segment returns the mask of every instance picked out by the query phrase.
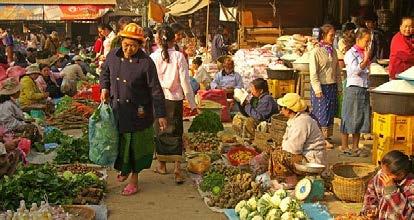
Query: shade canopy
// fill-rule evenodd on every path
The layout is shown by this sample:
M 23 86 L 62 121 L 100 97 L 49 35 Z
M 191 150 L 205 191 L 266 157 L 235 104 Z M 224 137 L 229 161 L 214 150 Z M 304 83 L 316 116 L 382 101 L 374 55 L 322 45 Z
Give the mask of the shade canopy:
M 173 16 L 181 16 L 191 14 L 207 6 L 210 2 L 210 0 L 178 0 L 171 4 L 172 5 L 167 6 L 167 9 L 169 9 L 169 14 Z

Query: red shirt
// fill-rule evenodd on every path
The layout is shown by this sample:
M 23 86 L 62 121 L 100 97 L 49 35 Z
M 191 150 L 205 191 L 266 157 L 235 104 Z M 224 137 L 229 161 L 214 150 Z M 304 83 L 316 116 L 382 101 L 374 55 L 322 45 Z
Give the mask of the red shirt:
M 381 171 L 379 171 L 369 182 L 364 198 L 362 213 L 366 213 L 371 212 L 375 213 L 375 219 L 382 220 L 392 220 L 396 219 L 401 220 L 406 220 L 413 219 L 414 199 L 414 175 L 410 173 L 407 177 L 392 187 L 385 187 L 383 183 L 380 179 Z
M 390 53 L 389 74 L 391 79 L 395 79 L 397 75 L 403 72 L 412 66 L 414 66 L 414 48 L 412 44 L 411 39 L 408 37 L 403 36 L 399 31 L 397 34 L 395 34 L 391 42 Z
M 102 38 L 98 38 L 95 43 L 94 46 L 94 51 L 96 54 L 101 52 L 102 50 L 103 44 L 103 40 Z

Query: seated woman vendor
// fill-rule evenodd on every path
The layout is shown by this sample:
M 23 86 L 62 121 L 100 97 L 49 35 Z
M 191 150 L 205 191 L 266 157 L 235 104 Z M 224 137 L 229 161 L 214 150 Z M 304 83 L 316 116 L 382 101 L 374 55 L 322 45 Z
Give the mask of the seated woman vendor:
M 20 91 L 20 86 L 18 82 L 15 78 L 8 78 L 0 83 L 0 125 L 5 129 L 14 133 L 18 136 L 27 138 L 33 141 L 39 141 L 40 137 L 38 129 L 36 125 L 29 123 L 24 122 L 24 116 L 22 110 L 18 106 L 15 101 L 19 97 Z
M 21 78 L 20 83 L 21 89 L 21 93 L 19 98 L 19 102 L 20 106 L 24 109 L 46 109 L 46 102 L 49 95 L 46 91 L 46 93 L 42 92 L 36 85 L 35 81 L 41 74 L 38 64 L 31 64 L 27 69 L 26 75 Z
M 231 57 L 228 57 L 224 59 L 223 68 L 223 70 L 217 73 L 214 78 L 210 85 L 211 89 L 221 89 L 226 90 L 227 93 L 229 98 L 233 98 L 233 90 L 236 88 L 240 89 L 243 88 L 243 83 L 242 78 L 240 74 L 234 71 L 234 62 Z
M 414 160 L 400 151 L 394 150 L 387 153 L 380 162 L 381 170 L 370 180 L 364 199 L 362 214 L 373 217 L 372 219 L 384 220 L 393 219 L 404 220 L 413 219 L 414 215 L 414 185 L 413 162 Z
M 272 96 L 269 95 L 268 86 L 267 81 L 262 78 L 258 78 L 253 80 L 251 84 L 251 94 L 252 98 L 249 100 L 245 100 L 242 104 L 241 102 L 240 111 L 244 116 L 253 118 L 257 122 L 266 121 L 270 119 L 272 115 L 277 113 L 277 105 Z
M 317 123 L 306 111 L 308 106 L 304 100 L 296 93 L 287 93 L 284 97 L 277 100 L 277 104 L 281 107 L 280 111 L 284 116 L 288 118 L 286 131 L 283 137 L 281 149 L 274 150 L 271 154 L 270 167 L 270 171 L 273 176 L 284 176 L 295 173 L 295 168 L 294 163 L 301 163 L 303 160 L 311 163 L 325 164 L 325 142 L 324 137 Z

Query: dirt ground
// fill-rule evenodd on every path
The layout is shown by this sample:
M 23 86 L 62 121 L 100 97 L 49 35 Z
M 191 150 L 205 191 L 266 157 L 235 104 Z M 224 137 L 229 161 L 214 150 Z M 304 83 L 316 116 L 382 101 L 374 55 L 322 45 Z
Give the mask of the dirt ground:
M 140 174 L 140 183 L 141 191 L 136 195 L 129 197 L 124 197 L 119 194 L 126 183 L 120 183 L 116 182 L 116 173 L 113 171 L 109 171 L 108 186 L 109 191 L 106 197 L 105 202 L 108 207 L 110 220 L 148 219 L 155 220 L 191 220 L 196 219 L 205 220 L 226 220 L 224 214 L 214 212 L 207 208 L 190 179 L 189 179 L 182 185 L 176 185 L 173 181 L 173 174 L 161 175 L 153 173 L 152 170 L 146 170 Z M 346 203 L 337 200 L 334 195 L 327 193 L 323 203 L 327 205 L 329 210 L 333 215 L 357 212 L 361 209 L 362 204 L 358 203 Z M 337 148 L 328 152 L 328 161 L 331 165 L 337 162 L 348 161 L 370 163 L 372 157 L 360 158 L 353 158 L 342 156 Z M 338 129 L 337 125 L 334 134 L 333 142 L 337 147 L 340 142 Z M 365 145 L 369 150 L 371 146 L 370 141 L 364 141 Z M 172 167 L 170 163 L 168 171 L 172 172 Z M 154 161 L 153 166 L 157 163 Z

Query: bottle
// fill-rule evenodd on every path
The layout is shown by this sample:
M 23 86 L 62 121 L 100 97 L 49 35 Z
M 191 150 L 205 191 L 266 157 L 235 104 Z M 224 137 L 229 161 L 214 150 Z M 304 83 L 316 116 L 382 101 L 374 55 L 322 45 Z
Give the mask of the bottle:
M 23 213 L 25 209 L 26 211 L 26 205 L 24 200 L 21 200 L 20 203 L 20 208 L 22 211 Z
M 24 210 L 24 212 L 20 219 L 23 220 L 29 220 L 29 216 L 30 216 L 29 210 L 25 209 L 27 210 Z
M 6 214 L 7 212 L 6 216 L 6 220 L 12 220 L 13 216 L 13 211 L 11 210 L 7 210 Z
M 31 210 L 30 208 L 30 213 L 33 213 L 38 211 L 39 209 L 37 205 L 37 203 L 32 203 Z

